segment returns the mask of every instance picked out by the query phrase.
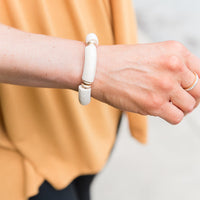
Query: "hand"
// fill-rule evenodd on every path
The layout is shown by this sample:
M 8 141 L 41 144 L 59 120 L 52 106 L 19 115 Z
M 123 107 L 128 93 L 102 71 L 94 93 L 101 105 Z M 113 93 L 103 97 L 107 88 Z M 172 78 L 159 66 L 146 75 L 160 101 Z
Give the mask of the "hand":
M 179 123 L 183 119 L 184 115 L 192 111 L 197 106 L 200 99 L 200 81 L 195 87 L 195 88 L 188 92 L 183 89 L 190 86 L 194 82 L 195 76 L 193 72 L 196 72 L 200 78 L 200 60 L 189 52 L 183 45 L 175 41 L 169 41 L 165 42 L 148 44 L 98 46 L 98 56 L 96 76 L 92 87 L 92 96 L 97 99 L 125 111 L 133 112 L 145 115 L 159 116 L 170 123 L 175 124 Z

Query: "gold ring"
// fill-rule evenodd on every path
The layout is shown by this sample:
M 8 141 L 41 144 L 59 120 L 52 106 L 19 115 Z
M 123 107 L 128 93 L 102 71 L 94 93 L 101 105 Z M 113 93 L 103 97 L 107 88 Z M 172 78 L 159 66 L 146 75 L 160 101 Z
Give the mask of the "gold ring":
M 197 73 L 195 72 L 194 71 L 195 78 L 194 82 L 187 88 L 185 88 L 186 91 L 190 91 L 191 90 L 197 85 L 199 78 Z

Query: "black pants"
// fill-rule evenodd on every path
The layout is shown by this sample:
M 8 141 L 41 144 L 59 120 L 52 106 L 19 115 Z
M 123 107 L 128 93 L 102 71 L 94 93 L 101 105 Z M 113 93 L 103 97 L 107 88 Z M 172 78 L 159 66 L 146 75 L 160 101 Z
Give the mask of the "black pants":
M 62 190 L 56 190 L 46 181 L 42 184 L 39 190 L 39 194 L 35 196 L 30 198 L 29 200 L 90 200 L 90 185 L 95 175 L 88 175 L 86 176 L 81 176 L 77 178 L 69 185 L 64 189 Z

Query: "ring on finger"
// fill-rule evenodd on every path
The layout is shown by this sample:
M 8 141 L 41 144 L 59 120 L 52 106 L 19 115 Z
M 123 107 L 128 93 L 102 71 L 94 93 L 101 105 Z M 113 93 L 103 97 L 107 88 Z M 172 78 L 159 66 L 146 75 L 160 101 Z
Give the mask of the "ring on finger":
M 193 89 L 197 84 L 199 80 L 198 74 L 195 72 L 193 72 L 195 76 L 195 80 L 193 82 L 189 87 L 185 88 L 183 88 L 187 91 L 189 91 Z

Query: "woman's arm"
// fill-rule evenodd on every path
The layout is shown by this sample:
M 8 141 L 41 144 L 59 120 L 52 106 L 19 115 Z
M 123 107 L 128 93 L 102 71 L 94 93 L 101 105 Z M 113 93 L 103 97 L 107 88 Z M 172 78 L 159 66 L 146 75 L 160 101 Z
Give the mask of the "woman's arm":
M 73 40 L 68 40 L 59 38 L 36 34 L 28 33 L 0 24 L 0 82 L 21 85 L 38 87 L 61 88 L 67 88 L 77 90 L 77 86 L 81 81 L 81 75 L 83 66 L 84 58 L 84 44 L 85 43 Z
M 173 124 L 177 124 L 183 119 L 184 115 L 192 111 L 198 103 L 200 99 L 200 83 L 193 89 L 189 92 L 183 90 L 193 83 L 195 77 L 193 72 L 197 72 L 200 77 L 200 60 L 189 52 L 182 44 L 174 41 L 162 42 L 149 44 L 127 45 L 120 45 L 98 46 L 97 53 L 97 68 L 95 80 L 92 86 L 92 96 L 97 99 L 122 110 L 148 115 L 158 116 Z M 84 59 L 84 43 L 76 41 L 35 34 L 26 33 L 0 24 L 0 82 L 5 83 L 38 87 L 64 88 L 76 90 L 81 81 Z

